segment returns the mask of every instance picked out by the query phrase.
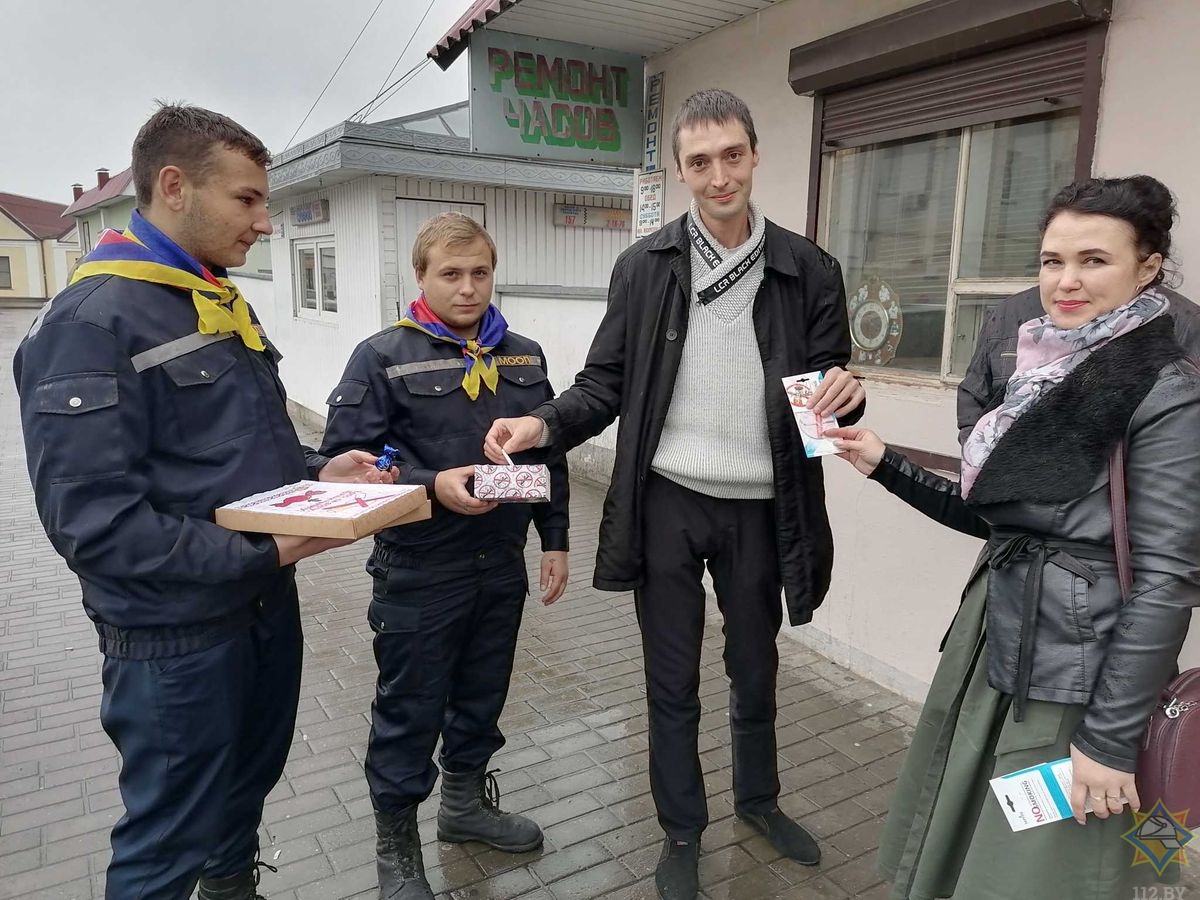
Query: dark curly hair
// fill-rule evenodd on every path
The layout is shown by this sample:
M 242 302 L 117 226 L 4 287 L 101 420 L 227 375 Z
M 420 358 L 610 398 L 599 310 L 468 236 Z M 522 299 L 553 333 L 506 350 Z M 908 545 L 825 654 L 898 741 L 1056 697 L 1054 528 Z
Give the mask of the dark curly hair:
M 1163 265 L 1151 285 L 1162 284 L 1168 276 L 1175 280 L 1174 270 L 1166 265 L 1171 259 L 1171 230 L 1178 214 L 1175 201 L 1170 191 L 1162 182 L 1148 175 L 1135 175 L 1122 178 L 1093 178 L 1076 182 L 1064 188 L 1052 199 L 1041 226 L 1043 235 L 1053 219 L 1062 212 L 1103 215 L 1119 219 L 1129 224 L 1134 229 L 1140 258 L 1145 259 L 1155 253 L 1162 254 Z

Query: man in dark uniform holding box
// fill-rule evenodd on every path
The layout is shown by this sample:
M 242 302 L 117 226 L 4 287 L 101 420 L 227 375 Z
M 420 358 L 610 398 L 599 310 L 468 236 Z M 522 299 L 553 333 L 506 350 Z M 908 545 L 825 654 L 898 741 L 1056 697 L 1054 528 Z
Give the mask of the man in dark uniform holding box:
M 223 115 L 193 107 L 166 105 L 141 128 L 131 152 L 138 207 L 125 234 L 107 232 L 75 271 L 71 285 L 46 305 L 17 351 L 14 363 L 28 463 L 39 514 L 50 540 L 81 581 L 84 607 L 99 633 L 103 664 L 102 724 L 122 756 L 120 789 L 126 812 L 114 828 L 105 895 L 110 900 L 185 900 L 199 883 L 200 900 L 250 900 L 258 896 L 258 827 L 265 797 L 279 779 L 291 744 L 300 684 L 302 641 L 293 563 L 344 541 L 228 531 L 212 522 L 215 507 L 302 479 L 391 482 L 393 473 L 377 472 L 372 455 L 360 451 L 331 460 L 300 446 L 286 410 L 275 350 L 224 268 L 242 264 L 257 237 L 272 233 L 267 208 L 267 149 L 256 137 Z
M 380 896 L 386 900 L 433 900 L 423 869 L 416 806 L 430 795 L 438 773 L 431 756 L 440 735 L 442 783 L 437 837 L 444 841 L 478 840 L 510 853 L 533 849 L 543 842 L 540 828 L 526 817 L 500 812 L 498 788 L 486 765 L 505 742 L 497 724 L 506 699 L 528 581 L 523 554 L 529 524 L 532 519 L 542 540 L 541 602 L 553 603 L 564 593 L 567 575 L 568 488 L 566 459 L 559 451 L 533 451 L 517 462 L 548 463 L 552 498 L 548 504 L 525 505 L 476 499 L 470 489 L 475 463 L 483 464 L 482 439 L 494 417 L 522 415 L 553 396 L 540 346 L 508 330 L 500 311 L 490 304 L 496 260 L 495 244 L 480 224 L 461 214 L 447 213 L 425 222 L 415 241 L 412 260 L 422 294 L 402 321 L 359 344 L 331 397 L 322 453 L 395 446 L 400 482 L 423 484 L 435 502 L 431 520 L 381 532 L 366 567 L 374 579 L 369 615 L 379 676 L 365 769 L 376 814 Z

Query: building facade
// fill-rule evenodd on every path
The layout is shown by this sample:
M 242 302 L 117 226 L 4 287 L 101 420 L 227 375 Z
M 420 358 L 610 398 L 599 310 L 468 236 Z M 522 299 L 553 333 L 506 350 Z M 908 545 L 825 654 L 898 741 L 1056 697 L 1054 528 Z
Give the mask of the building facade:
M 954 394 L 984 318 L 996 301 L 1036 282 L 1039 219 L 1054 191 L 1078 177 L 1146 173 L 1160 178 L 1178 197 L 1181 219 L 1174 236 L 1183 274 L 1200 264 L 1200 175 L 1187 149 L 1200 137 L 1200 122 L 1189 113 L 1200 68 L 1192 46 L 1200 23 L 1200 5 L 1186 0 L 904 0 L 712 2 L 692 15 L 670 2 L 643 2 L 636 17 L 611 0 L 519 0 L 515 3 L 478 3 L 430 54 L 441 61 L 458 53 L 479 25 L 557 40 L 580 40 L 644 55 L 646 76 L 663 75 L 665 122 L 686 96 L 705 87 L 723 87 L 746 99 L 754 113 L 762 161 L 755 173 L 754 196 L 769 218 L 822 244 L 843 263 L 856 369 L 866 382 L 870 402 L 864 424 L 926 463 L 955 473 L 959 464 Z M 832 591 L 813 623 L 792 632 L 842 662 L 913 697 L 922 696 L 937 662 L 937 645 L 952 616 L 979 543 L 934 525 L 834 459 L 825 462 L 828 504 L 835 531 L 837 558 Z M 667 158 L 666 217 L 682 214 L 689 198 Z M 1200 663 L 1200 637 L 1185 647 L 1184 665 Z M 550 6 L 570 7 L 587 18 L 552 15 Z

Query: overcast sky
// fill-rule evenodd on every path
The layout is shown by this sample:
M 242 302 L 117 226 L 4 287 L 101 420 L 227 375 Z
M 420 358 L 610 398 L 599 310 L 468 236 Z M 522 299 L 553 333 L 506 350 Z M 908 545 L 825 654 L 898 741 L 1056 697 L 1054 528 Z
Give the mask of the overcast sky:
M 4 89 L 0 91 L 0 190 L 69 204 L 72 182 L 94 187 L 98 167 L 117 173 L 128 166 L 131 142 L 159 98 L 185 101 L 226 113 L 260 137 L 274 153 L 282 150 L 380 0 L 206 0 L 202 4 L 175 0 L 61 0 L 3 0 Z M 429 0 L 382 0 L 382 6 L 298 136 L 299 141 L 343 120 L 373 98 L 429 4 Z M 466 56 L 444 73 L 433 63 L 370 117 L 369 122 L 466 99 Z M 471 0 L 436 0 L 391 80 L 415 65 L 468 7 Z

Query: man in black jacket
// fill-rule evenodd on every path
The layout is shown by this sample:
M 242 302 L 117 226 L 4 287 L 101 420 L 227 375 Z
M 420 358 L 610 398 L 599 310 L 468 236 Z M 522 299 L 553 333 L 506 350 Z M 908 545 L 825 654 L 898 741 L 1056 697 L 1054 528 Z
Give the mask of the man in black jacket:
M 228 531 L 212 521 L 215 507 L 302 479 L 329 481 L 392 481 L 374 468 L 375 457 L 357 450 L 332 460 L 300 445 L 286 409 L 275 349 L 224 269 L 241 265 L 257 237 L 272 233 L 267 206 L 267 150 L 260 140 L 223 115 L 194 107 L 164 106 L 143 126 L 132 147 L 132 168 L 139 206 L 125 234 L 107 232 L 77 268 L 71 284 L 46 305 L 16 353 L 14 362 L 28 465 L 40 518 L 55 549 L 79 577 L 85 610 L 97 628 L 103 660 L 100 721 L 121 755 L 120 791 L 126 812 L 113 829 L 105 895 L 110 900 L 185 900 L 199 883 L 199 900 L 253 900 L 258 894 L 258 828 L 264 800 L 281 775 L 292 740 L 300 686 L 302 639 L 293 563 L 344 541 Z
M 768 222 L 750 199 L 753 171 L 759 160 L 754 124 L 744 103 L 727 92 L 710 89 L 688 98 L 675 119 L 673 139 L 677 176 L 693 193 L 691 212 L 622 253 L 611 276 L 608 309 L 573 388 L 522 418 L 495 421 L 484 445 L 489 458 L 538 445 L 576 447 L 620 417 L 613 473 L 600 533 L 594 585 L 603 590 L 634 590 L 642 634 L 649 710 L 651 784 L 660 823 L 667 834 L 655 881 L 663 899 L 696 897 L 699 838 L 709 819 L 697 750 L 699 668 L 705 613 L 704 567 L 709 567 L 725 622 L 736 811 L 787 857 L 811 866 L 820 859 L 813 837 L 779 810 L 775 731 L 776 637 L 782 621 L 781 587 L 793 625 L 808 622 L 829 587 L 833 548 L 819 461 L 807 459 L 781 378 L 819 370 L 825 377 L 812 405 L 852 423 L 860 417 L 866 395 L 844 368 L 851 352 L 843 283 L 839 263 L 808 240 Z
M 424 485 L 435 502 L 431 520 L 381 532 L 366 567 L 374 579 L 369 615 L 379 676 L 365 765 L 377 827 L 377 862 L 381 897 L 387 900 L 431 900 L 417 826 L 417 806 L 430 795 L 438 773 L 432 755 L 440 737 L 442 782 L 437 834 L 445 842 L 481 841 L 506 852 L 526 852 L 542 844 L 542 833 L 532 819 L 500 811 L 498 789 L 487 762 L 506 743 L 498 725 L 507 695 L 528 583 L 523 552 L 531 519 L 539 533 L 543 554 L 540 582 L 543 604 L 554 603 L 566 589 L 569 489 L 565 456 L 555 447 L 522 461 L 547 463 L 551 490 L 548 504 L 499 503 L 474 497 L 469 487 L 476 463 L 482 463 L 481 440 L 495 417 L 524 414 L 553 396 L 541 348 L 535 341 L 511 331 L 491 299 L 497 249 L 478 222 L 460 213 L 445 213 L 424 223 L 415 240 L 412 263 L 422 293 L 399 323 L 361 342 L 330 398 L 323 453 L 396 447 L 400 481 Z
M 975 352 L 957 392 L 957 416 L 960 444 L 965 441 L 981 416 L 1002 398 L 1009 379 L 1015 371 L 1018 335 L 1021 324 L 1046 314 L 1041 304 L 1039 290 L 1036 286 L 1001 301 L 986 319 L 978 338 Z M 1158 290 L 1167 296 L 1170 302 L 1169 314 L 1174 318 L 1176 339 L 1193 360 L 1200 360 L 1200 307 L 1176 292 L 1160 286 Z

